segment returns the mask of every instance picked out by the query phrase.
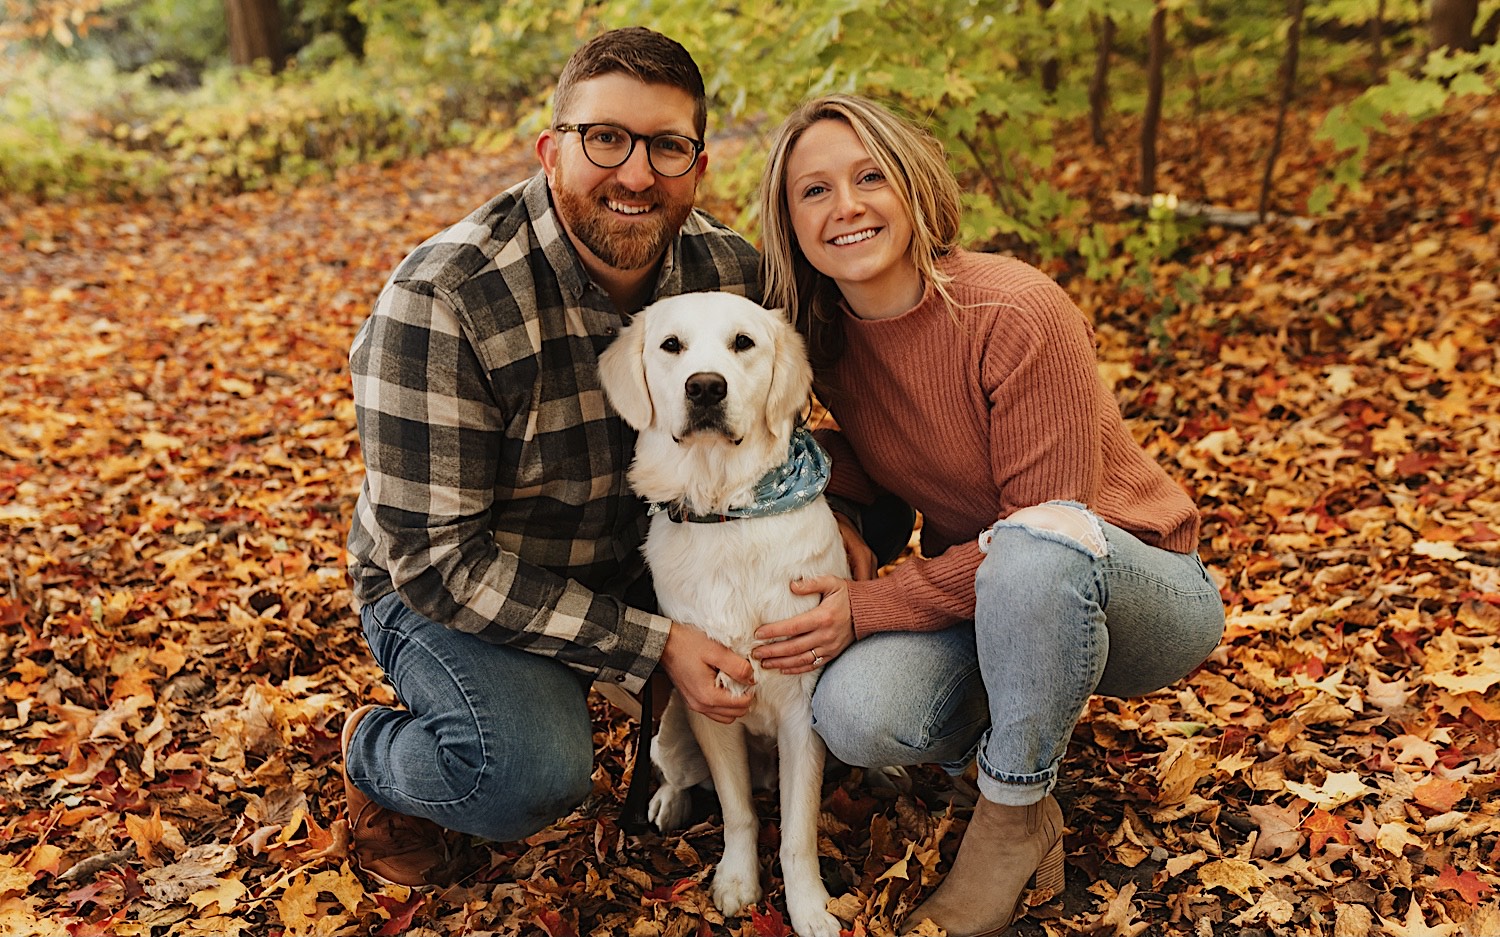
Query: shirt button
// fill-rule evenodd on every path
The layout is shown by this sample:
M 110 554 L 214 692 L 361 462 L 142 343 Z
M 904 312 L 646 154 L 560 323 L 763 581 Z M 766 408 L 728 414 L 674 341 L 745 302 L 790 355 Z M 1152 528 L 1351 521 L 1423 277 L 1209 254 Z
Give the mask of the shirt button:
M 614 677 L 615 682 L 622 683 L 626 681 L 627 677 L 626 673 L 617 673 Z
M 604 328 L 604 333 L 609 336 L 613 336 L 617 334 L 617 329 L 613 326 L 608 326 Z

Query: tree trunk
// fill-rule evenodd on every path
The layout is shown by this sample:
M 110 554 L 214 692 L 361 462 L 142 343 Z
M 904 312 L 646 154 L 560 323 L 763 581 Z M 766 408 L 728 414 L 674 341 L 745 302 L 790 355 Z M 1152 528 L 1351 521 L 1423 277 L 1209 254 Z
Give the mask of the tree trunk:
M 1432 0 L 1429 18 L 1430 38 L 1433 49 L 1447 48 L 1455 50 L 1472 51 L 1477 49 L 1477 38 L 1474 34 L 1474 28 L 1478 13 L 1479 0 Z
M 1141 139 L 1141 169 L 1140 194 L 1149 197 L 1156 192 L 1156 142 L 1162 104 L 1164 84 L 1164 66 L 1166 55 L 1166 7 L 1158 2 L 1152 17 L 1149 35 L 1148 93 L 1143 119 Z
M 1095 19 L 1095 30 L 1097 37 L 1097 48 L 1094 74 L 1089 87 L 1090 121 L 1093 142 L 1103 148 L 1107 142 L 1103 125 L 1104 111 L 1108 101 L 1108 82 L 1110 57 L 1117 27 L 1113 17 L 1105 16 L 1101 19 Z
M 1385 68 L 1384 39 L 1384 23 L 1386 0 L 1379 0 L 1376 12 L 1369 25 L 1372 48 L 1371 68 L 1373 73 L 1371 80 L 1371 84 L 1377 84 L 1383 81 Z
M 1275 165 L 1283 140 L 1286 117 L 1295 92 L 1296 75 L 1300 48 L 1300 36 L 1304 13 L 1304 0 L 1290 0 L 1291 21 L 1288 30 L 1286 50 L 1281 68 L 1282 81 L 1281 98 L 1275 132 L 1263 175 L 1258 210 L 1259 217 L 1264 220 L 1267 213 Z
M 1056 54 L 1048 54 L 1042 62 L 1041 73 L 1043 89 L 1049 95 L 1055 94 L 1059 86 L 1060 80 L 1060 64 Z M 1044 21 L 1047 13 L 1054 6 L 1055 0 L 1038 0 Z
M 260 59 L 268 59 L 273 72 L 280 71 L 282 64 L 282 23 L 277 0 L 224 0 L 231 61 L 235 66 L 247 66 Z

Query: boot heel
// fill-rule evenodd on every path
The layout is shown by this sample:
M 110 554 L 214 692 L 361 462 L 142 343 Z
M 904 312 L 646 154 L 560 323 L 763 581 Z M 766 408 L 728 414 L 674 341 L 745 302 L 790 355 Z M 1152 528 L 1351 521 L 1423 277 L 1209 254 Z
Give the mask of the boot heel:
M 1065 856 L 1062 843 L 1060 839 L 1048 853 L 1036 870 L 1033 877 L 1033 887 L 1038 891 L 1049 892 L 1054 896 L 1060 895 L 1064 887 Z

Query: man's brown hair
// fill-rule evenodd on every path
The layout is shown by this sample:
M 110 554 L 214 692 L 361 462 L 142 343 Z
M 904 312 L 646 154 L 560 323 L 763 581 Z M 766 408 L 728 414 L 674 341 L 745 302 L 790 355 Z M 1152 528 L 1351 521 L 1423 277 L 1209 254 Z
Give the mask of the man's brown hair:
M 573 119 L 568 110 L 572 106 L 577 84 L 606 74 L 621 73 L 631 75 L 646 83 L 664 85 L 680 89 L 692 96 L 695 102 L 694 124 L 697 135 L 702 140 L 706 127 L 706 92 L 700 71 L 692 57 L 681 44 L 655 31 L 642 27 L 628 27 L 603 33 L 576 50 L 566 64 L 558 80 L 553 99 L 553 123 Z

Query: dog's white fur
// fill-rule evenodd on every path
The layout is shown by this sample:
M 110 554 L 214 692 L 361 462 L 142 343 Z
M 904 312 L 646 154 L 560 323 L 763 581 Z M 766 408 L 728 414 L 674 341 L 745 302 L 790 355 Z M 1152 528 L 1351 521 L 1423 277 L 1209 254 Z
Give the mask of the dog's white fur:
M 683 504 L 693 514 L 712 514 L 750 503 L 757 480 L 784 461 L 795 424 L 810 394 L 811 374 L 801 338 L 780 314 L 728 293 L 694 293 L 663 300 L 641 311 L 600 359 L 602 385 L 613 407 L 638 433 L 636 455 L 628 476 L 632 488 L 648 501 Z M 749 747 L 764 736 L 774 740 L 778 752 L 782 821 L 780 858 L 792 926 L 801 937 L 837 937 L 841 924 L 826 909 L 829 898 L 818 868 L 817 829 L 825 748 L 812 728 L 811 697 L 818 672 L 790 675 L 755 664 L 754 700 L 748 714 L 729 727 L 690 711 L 674 691 L 651 751 L 663 781 L 651 802 L 648 815 L 662 831 L 680 827 L 688 815 L 690 788 L 712 777 L 724 818 L 725 846 L 711 886 L 716 907 L 730 917 L 761 898 Z M 663 513 L 653 517 L 644 550 L 663 615 L 695 626 L 742 655 L 749 656 L 756 627 L 815 607 L 819 597 L 793 595 L 790 581 L 821 574 L 850 575 L 833 513 L 821 495 L 807 506 L 788 513 L 716 523 L 675 523 Z M 690 377 L 723 376 L 725 395 L 716 407 L 692 406 L 686 388 Z

